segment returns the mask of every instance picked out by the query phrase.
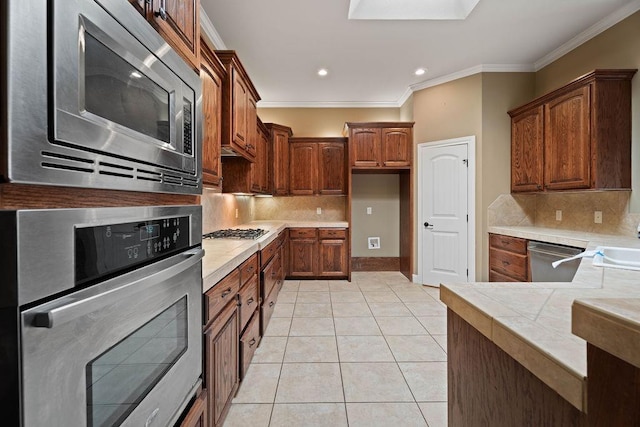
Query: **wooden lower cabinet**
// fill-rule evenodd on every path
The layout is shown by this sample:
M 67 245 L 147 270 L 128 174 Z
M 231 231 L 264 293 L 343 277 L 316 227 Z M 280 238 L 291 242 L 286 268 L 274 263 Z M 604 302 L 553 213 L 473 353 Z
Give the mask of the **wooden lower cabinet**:
M 253 356 L 261 340 L 259 316 L 256 312 L 240 339 L 240 379 L 242 380 L 245 376 Z
M 238 316 L 238 307 L 235 301 L 231 301 L 222 311 L 205 331 L 205 378 L 208 391 L 209 409 L 209 427 L 215 427 L 222 425 L 232 399 L 238 389 L 239 381 Z
M 489 234 L 489 282 L 525 282 L 529 281 L 529 265 L 527 249 L 527 240 L 513 237 L 495 234 Z
M 208 420 L 208 393 L 207 389 L 202 389 L 191 404 L 187 412 L 176 425 L 180 427 L 206 427 L 209 425 Z
M 291 228 L 289 236 L 289 267 L 288 276 L 297 278 L 312 277 L 347 277 L 349 273 L 348 252 L 348 233 L 346 229 L 330 228 Z

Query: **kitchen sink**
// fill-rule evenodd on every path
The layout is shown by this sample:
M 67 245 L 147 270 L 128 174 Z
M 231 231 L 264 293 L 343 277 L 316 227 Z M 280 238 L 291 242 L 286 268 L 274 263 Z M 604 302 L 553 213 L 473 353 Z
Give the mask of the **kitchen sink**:
M 593 266 L 633 270 L 640 270 L 640 249 L 620 247 L 596 247 L 596 253 L 593 258 Z

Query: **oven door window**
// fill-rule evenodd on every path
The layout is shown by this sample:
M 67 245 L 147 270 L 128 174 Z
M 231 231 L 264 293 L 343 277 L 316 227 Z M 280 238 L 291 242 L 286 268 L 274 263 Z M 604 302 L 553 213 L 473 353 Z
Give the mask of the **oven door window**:
M 120 425 L 135 408 L 178 360 L 187 348 L 187 297 L 185 296 L 134 332 L 86 365 L 87 403 L 87 426 L 92 427 L 112 426 Z
M 171 103 L 170 94 L 139 70 L 130 64 L 87 32 L 85 32 L 84 79 L 84 106 L 86 110 L 98 116 L 155 139 L 170 144 L 170 131 Z

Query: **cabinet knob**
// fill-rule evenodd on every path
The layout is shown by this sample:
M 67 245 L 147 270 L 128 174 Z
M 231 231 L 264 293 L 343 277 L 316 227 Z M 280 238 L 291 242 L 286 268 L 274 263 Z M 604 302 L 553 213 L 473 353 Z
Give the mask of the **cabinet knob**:
M 166 7 L 166 0 L 163 0 L 162 2 L 162 6 L 158 8 L 160 9 L 153 14 L 157 17 L 159 16 L 162 20 L 166 21 L 167 20 Z

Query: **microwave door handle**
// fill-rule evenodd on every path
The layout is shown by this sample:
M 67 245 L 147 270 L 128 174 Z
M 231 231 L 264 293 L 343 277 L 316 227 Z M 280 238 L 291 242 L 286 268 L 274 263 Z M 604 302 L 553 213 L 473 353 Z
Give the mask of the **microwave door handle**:
M 152 288 L 156 283 L 166 280 L 197 264 L 204 257 L 204 251 L 200 248 L 195 248 L 178 255 L 181 258 L 186 258 L 176 264 L 149 275 L 131 273 L 115 279 L 117 281 L 107 289 L 102 289 L 96 293 L 92 293 L 84 298 L 67 302 L 70 300 L 63 298 L 59 305 L 44 311 L 35 313 L 32 326 L 50 329 L 79 317 L 90 313 L 99 307 L 113 303 L 133 293 Z M 141 277 L 131 277 L 132 274 Z

